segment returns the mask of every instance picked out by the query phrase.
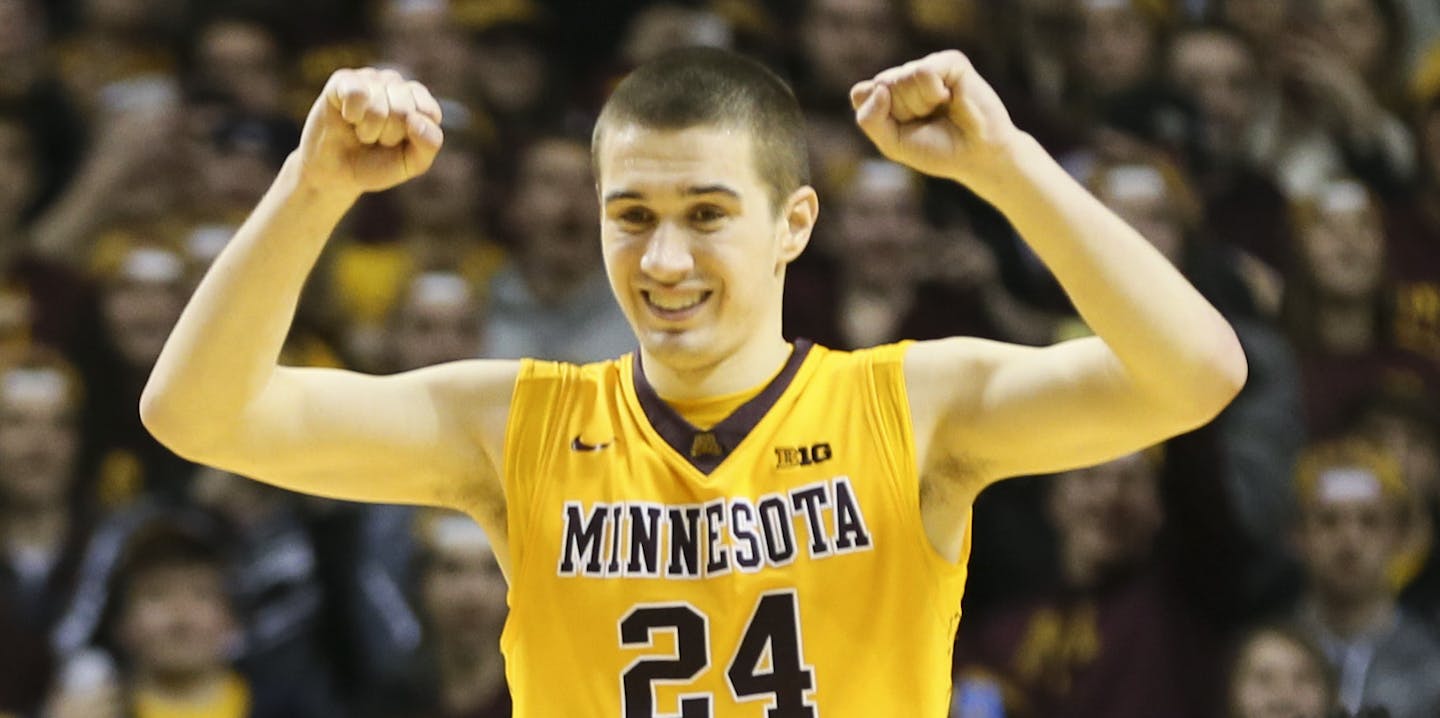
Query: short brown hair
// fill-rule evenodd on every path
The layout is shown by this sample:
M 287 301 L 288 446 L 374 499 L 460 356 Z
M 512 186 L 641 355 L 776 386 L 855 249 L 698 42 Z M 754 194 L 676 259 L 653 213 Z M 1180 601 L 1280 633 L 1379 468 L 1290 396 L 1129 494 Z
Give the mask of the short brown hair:
M 798 188 L 810 183 L 803 114 L 791 89 L 779 76 L 757 61 L 730 51 L 708 48 L 687 48 L 667 53 L 631 72 L 617 87 L 603 106 L 592 137 L 592 156 L 597 165 L 604 129 L 611 124 L 630 123 L 657 130 L 679 130 L 705 125 L 742 129 L 752 137 L 755 167 L 768 188 L 773 208 L 778 211 L 781 202 Z

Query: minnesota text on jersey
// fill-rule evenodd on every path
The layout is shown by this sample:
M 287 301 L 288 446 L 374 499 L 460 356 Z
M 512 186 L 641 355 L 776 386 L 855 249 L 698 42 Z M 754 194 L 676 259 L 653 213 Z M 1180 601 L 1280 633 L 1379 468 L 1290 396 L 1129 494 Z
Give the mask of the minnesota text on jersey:
M 872 549 L 873 542 L 849 478 L 842 476 L 750 500 L 731 497 L 700 504 L 668 505 L 651 502 L 594 503 L 587 510 L 581 502 L 565 501 L 558 573 L 563 576 L 693 579 L 725 574 L 733 570 L 749 573 L 793 563 L 802 545 L 812 560 Z

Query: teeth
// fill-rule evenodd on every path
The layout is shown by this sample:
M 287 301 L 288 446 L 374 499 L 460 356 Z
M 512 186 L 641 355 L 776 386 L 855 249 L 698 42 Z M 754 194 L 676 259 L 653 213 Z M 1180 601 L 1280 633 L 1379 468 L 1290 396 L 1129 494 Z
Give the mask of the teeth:
M 674 293 L 665 295 L 649 294 L 648 298 L 651 304 L 661 309 L 669 311 L 676 311 L 688 309 L 700 303 L 704 298 L 705 292 L 690 292 L 688 293 Z

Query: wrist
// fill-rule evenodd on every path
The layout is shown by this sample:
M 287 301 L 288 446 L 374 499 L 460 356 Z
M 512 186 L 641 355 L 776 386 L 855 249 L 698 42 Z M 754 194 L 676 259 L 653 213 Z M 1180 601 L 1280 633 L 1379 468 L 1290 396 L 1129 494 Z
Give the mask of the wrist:
M 330 207 L 339 209 L 343 212 L 356 202 L 363 193 L 351 187 L 325 179 L 306 171 L 305 163 L 297 150 L 289 155 L 284 162 L 275 182 L 276 186 L 304 201 L 320 207 Z
M 1016 129 L 1004 140 L 990 144 L 985 152 L 974 154 L 968 166 L 960 168 L 948 178 L 965 186 L 982 199 L 998 207 L 1003 201 L 1004 196 L 1026 181 L 1026 175 L 1035 165 L 1037 159 L 1053 161 L 1035 138 L 1027 132 Z

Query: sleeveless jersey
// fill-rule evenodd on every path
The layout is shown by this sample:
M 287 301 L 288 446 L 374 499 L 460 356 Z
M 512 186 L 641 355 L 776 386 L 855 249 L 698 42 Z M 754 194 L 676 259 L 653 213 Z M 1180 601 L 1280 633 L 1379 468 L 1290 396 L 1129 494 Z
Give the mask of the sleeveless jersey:
M 933 550 L 922 526 L 914 445 L 903 376 L 904 344 L 843 353 L 801 342 L 782 370 L 759 394 L 708 431 L 690 426 L 654 393 L 635 356 L 583 366 L 529 360 L 522 366 L 512 402 L 504 460 L 511 557 L 510 616 L 501 640 L 517 717 L 719 718 L 944 718 L 949 708 L 951 654 L 969 556 L 952 565 Z

